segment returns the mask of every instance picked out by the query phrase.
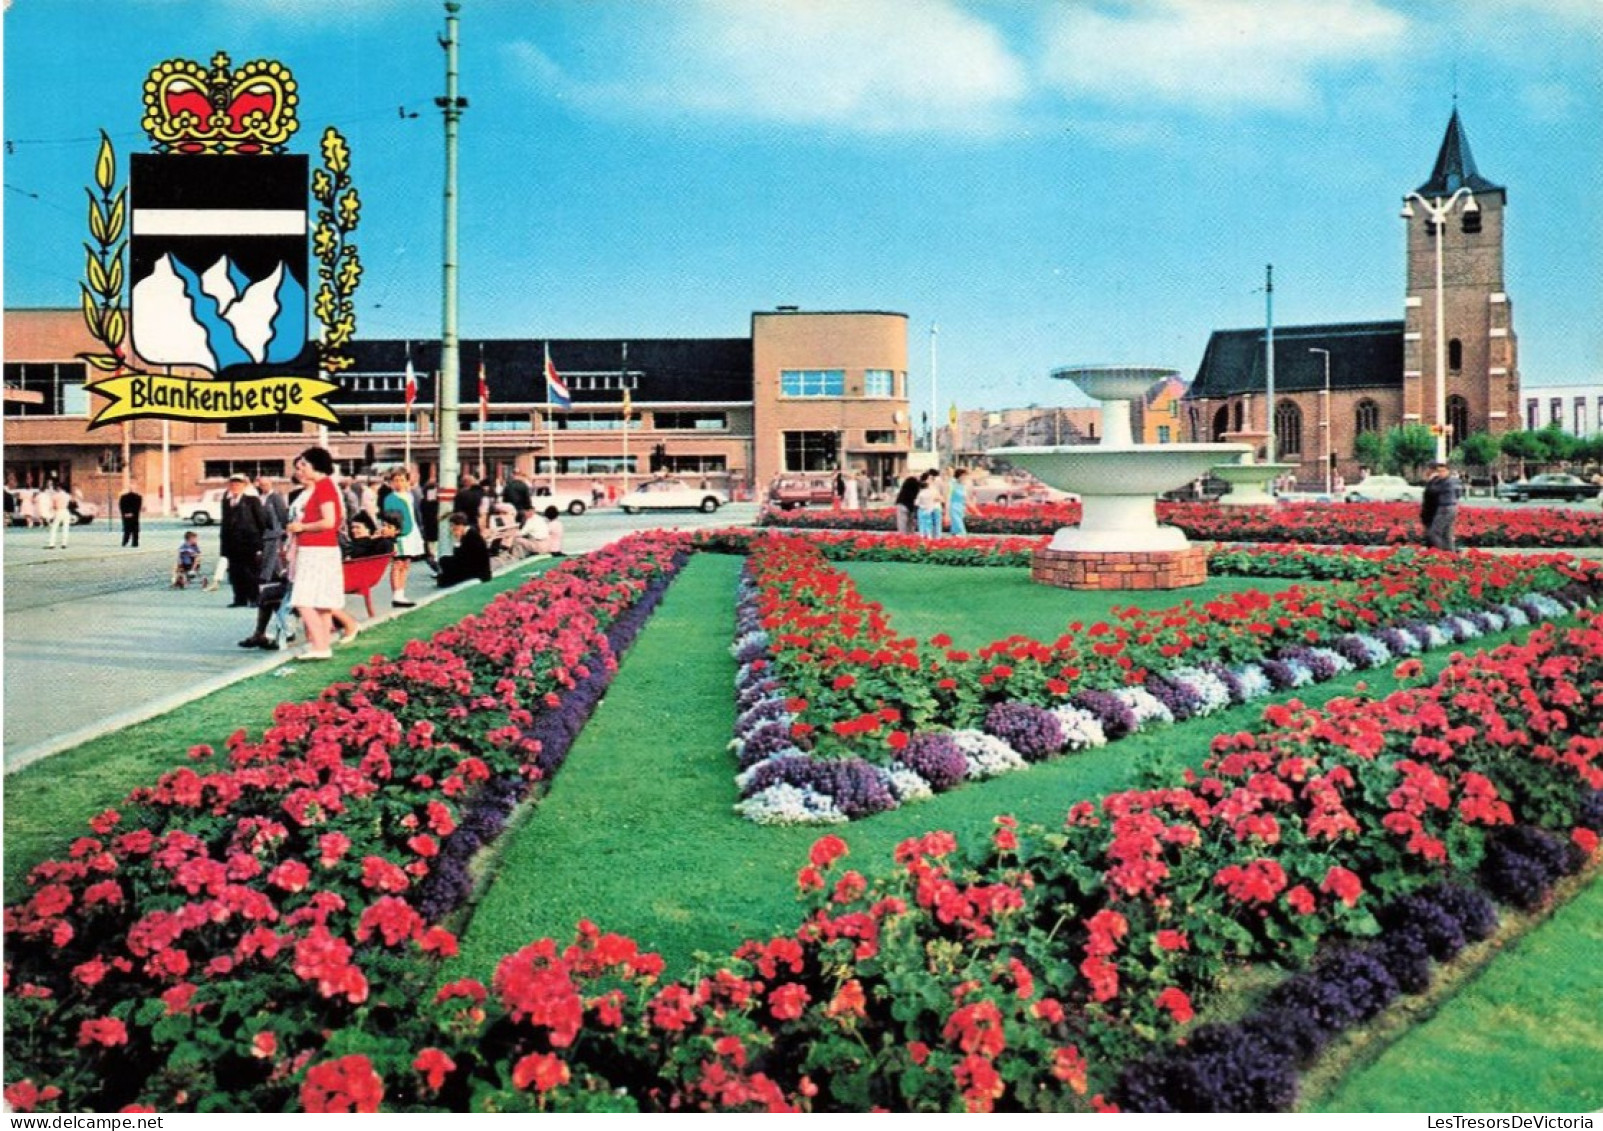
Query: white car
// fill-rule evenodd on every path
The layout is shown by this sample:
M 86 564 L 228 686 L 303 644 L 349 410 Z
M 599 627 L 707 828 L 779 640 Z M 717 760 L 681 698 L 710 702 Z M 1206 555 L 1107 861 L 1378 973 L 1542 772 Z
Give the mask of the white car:
M 221 523 L 222 500 L 227 493 L 227 488 L 213 488 L 204 492 L 200 499 L 180 504 L 177 514 L 190 525 L 203 526 Z
M 1421 502 L 1424 488 L 1409 483 L 1400 476 L 1372 475 L 1357 484 L 1348 488 L 1343 496 L 1347 502 Z
M 642 510 L 692 509 L 711 514 L 729 501 L 728 495 L 721 490 L 693 487 L 682 480 L 669 478 L 649 481 L 619 499 L 617 504 L 627 514 L 635 514 Z
M 558 490 L 554 492 L 538 489 L 533 496 L 533 506 L 542 513 L 548 507 L 555 506 L 561 511 L 572 516 L 582 515 L 593 504 L 590 495 L 578 492 Z

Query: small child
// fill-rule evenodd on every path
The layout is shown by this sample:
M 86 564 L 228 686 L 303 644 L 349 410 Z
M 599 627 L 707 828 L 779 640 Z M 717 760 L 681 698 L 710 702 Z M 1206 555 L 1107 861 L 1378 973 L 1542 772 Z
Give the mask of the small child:
M 546 543 L 547 551 L 553 556 L 558 557 L 565 556 L 563 545 L 564 530 L 560 510 L 554 506 L 547 506 L 544 512 L 547 528 L 547 536 Z
M 172 588 L 185 589 L 190 578 L 199 572 L 202 554 L 197 532 L 191 530 L 184 533 L 183 540 L 178 550 L 177 562 L 174 567 Z

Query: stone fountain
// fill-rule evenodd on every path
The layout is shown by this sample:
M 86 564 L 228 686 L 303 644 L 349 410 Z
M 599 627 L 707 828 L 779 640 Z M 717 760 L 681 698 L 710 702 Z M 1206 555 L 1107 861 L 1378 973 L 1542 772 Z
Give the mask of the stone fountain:
M 1238 506 L 1273 506 L 1276 500 L 1269 488 L 1271 482 L 1285 472 L 1296 469 L 1298 465 L 1286 463 L 1260 463 L 1255 460 L 1258 449 L 1270 437 L 1267 431 L 1236 431 L 1224 433 L 1226 441 L 1249 444 L 1249 449 L 1239 462 L 1220 463 L 1210 469 L 1214 475 L 1230 484 L 1231 490 L 1217 500 L 1218 505 L 1229 507 Z
M 1155 501 L 1161 492 L 1189 483 L 1233 455 L 1239 459 L 1253 450 L 1246 443 L 1146 445 L 1133 442 L 1130 406 L 1157 382 L 1177 375 L 1177 371 L 1161 367 L 1098 365 L 1060 368 L 1051 373 L 1055 379 L 1072 380 L 1084 393 L 1102 403 L 1102 441 L 1096 445 L 1003 448 L 991 452 L 1060 489 L 1078 493 L 1082 503 L 1081 525 L 1059 529 L 1049 545 L 1036 552 L 1031 575 L 1037 582 L 1075 589 L 1171 589 L 1200 584 L 1206 579 L 1205 551 L 1191 545 L 1180 529 L 1157 524 Z

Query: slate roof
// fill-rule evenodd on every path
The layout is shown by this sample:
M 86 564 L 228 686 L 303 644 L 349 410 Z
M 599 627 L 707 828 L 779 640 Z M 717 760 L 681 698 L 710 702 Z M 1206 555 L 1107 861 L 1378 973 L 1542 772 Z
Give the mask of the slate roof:
M 1331 350 L 1330 373 L 1332 390 L 1372 387 L 1399 387 L 1402 381 L 1404 321 L 1390 321 L 1275 327 L 1275 375 L 1277 392 L 1319 390 L 1324 387 L 1325 369 L 1324 356 L 1310 352 L 1314 347 Z M 1187 398 L 1191 400 L 1264 392 L 1266 385 L 1265 327 L 1220 331 L 1212 333 Z
M 1426 197 L 1449 196 L 1461 188 L 1467 187 L 1473 192 L 1505 192 L 1504 186 L 1494 184 L 1479 174 L 1456 107 L 1453 111 L 1430 179 L 1416 191 Z
M 543 339 L 495 340 L 461 339 L 459 401 L 464 407 L 477 405 L 480 346 L 492 405 L 543 403 L 547 400 L 543 376 L 544 351 L 548 343 L 553 364 L 570 388 L 574 404 L 616 405 L 621 397 L 617 390 L 585 389 L 574 378 L 582 374 L 617 374 L 624 368 L 623 339 Z M 751 402 L 753 398 L 753 354 L 751 338 L 723 339 L 628 339 L 627 369 L 635 383 L 630 396 L 635 403 Z M 407 343 L 399 339 L 358 341 L 352 344 L 355 366 L 346 376 L 402 373 L 406 367 Z M 434 374 L 439 368 L 441 349 L 439 341 L 411 341 L 410 355 L 419 380 L 418 400 L 429 404 L 435 400 Z M 350 389 L 335 399 L 342 403 L 394 404 L 398 399 L 394 393 Z

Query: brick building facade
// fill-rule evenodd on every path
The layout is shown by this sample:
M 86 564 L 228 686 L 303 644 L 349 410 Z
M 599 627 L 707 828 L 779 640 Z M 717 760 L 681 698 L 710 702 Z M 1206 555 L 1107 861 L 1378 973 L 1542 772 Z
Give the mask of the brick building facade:
M 564 489 L 585 490 L 596 480 L 614 489 L 657 471 L 691 476 L 744 497 L 782 471 L 861 469 L 883 482 L 903 474 L 911 446 L 907 389 L 906 315 L 886 312 L 813 312 L 782 308 L 754 314 L 746 339 L 462 340 L 458 458 L 464 470 L 482 469 L 503 480 L 515 467 Z M 84 390 L 86 368 L 75 355 L 96 349 L 77 310 L 9 310 L 5 320 L 5 473 L 10 487 L 37 486 L 53 476 L 104 505 L 123 491 L 125 478 L 145 497 L 147 509 L 163 513 L 165 481 L 180 504 L 220 485 L 234 471 L 283 477 L 301 448 L 324 441 L 348 474 L 401 462 L 407 451 L 426 479 L 438 467 L 437 341 L 365 340 L 352 344 L 355 366 L 341 377 L 342 391 L 329 399 L 346 427 L 323 436 L 312 423 L 271 418 L 211 423 L 139 421 L 87 431 L 93 396 Z M 546 350 L 573 394 L 570 409 L 548 405 L 542 368 Z M 404 401 L 408 360 L 418 377 L 418 392 L 409 418 Z M 481 364 L 489 396 L 481 419 L 478 388 Z
M 1322 487 L 1328 462 L 1332 473 L 1351 481 L 1362 471 L 1355 450 L 1357 435 L 1406 424 L 1445 425 L 1450 450 L 1476 431 L 1500 433 L 1521 427 L 1516 337 L 1504 277 L 1504 217 L 1508 193 L 1479 174 L 1455 107 L 1429 180 L 1404 198 L 1406 268 L 1403 319 L 1396 321 L 1274 327 L 1275 422 L 1277 457 L 1295 465 L 1303 487 Z M 1266 329 L 1215 331 L 1182 408 L 1188 438 L 1217 441 L 1225 431 L 1267 430 L 1266 397 L 1268 353 Z M 1437 420 L 1437 255 L 1442 277 L 1442 423 Z M 1439 234 L 1431 219 L 1432 208 L 1445 218 Z

